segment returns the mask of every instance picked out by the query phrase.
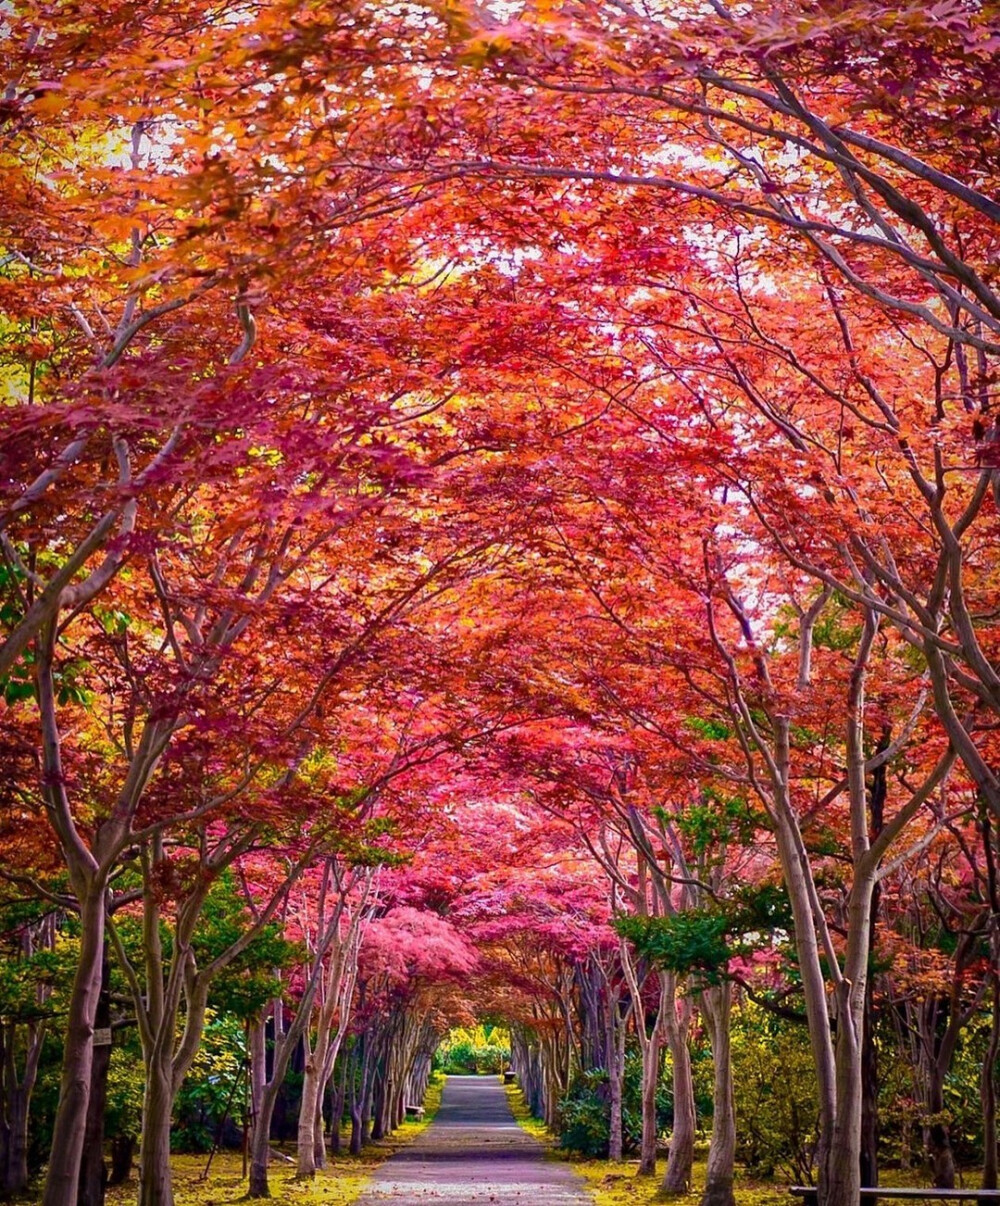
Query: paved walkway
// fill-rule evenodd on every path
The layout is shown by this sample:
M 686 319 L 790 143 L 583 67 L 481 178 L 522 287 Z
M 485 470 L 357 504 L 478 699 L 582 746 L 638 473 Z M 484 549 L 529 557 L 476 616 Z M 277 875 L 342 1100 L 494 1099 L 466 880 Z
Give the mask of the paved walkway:
M 481 1204 L 521 1202 L 526 1206 L 591 1206 L 592 1200 L 580 1180 L 568 1166 L 546 1159 L 542 1145 L 518 1126 L 510 1111 L 503 1088 L 496 1077 L 449 1076 L 445 1084 L 441 1107 L 432 1124 L 414 1141 L 381 1166 L 358 1206 L 376 1206 L 384 1202 L 419 1204 L 438 1200 L 451 1206 L 477 1206 Z

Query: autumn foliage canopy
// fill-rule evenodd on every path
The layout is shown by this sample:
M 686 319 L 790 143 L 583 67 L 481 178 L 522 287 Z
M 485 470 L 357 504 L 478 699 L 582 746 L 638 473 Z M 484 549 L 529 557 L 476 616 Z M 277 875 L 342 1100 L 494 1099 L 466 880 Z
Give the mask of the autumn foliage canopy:
M 45 1206 L 93 1201 L 93 1125 L 108 1067 L 94 1028 L 127 1027 L 143 1069 L 139 1200 L 171 1206 L 170 1121 L 223 995 L 239 982 L 255 1101 L 250 1193 L 267 1192 L 269 1126 L 291 1060 L 304 1059 L 298 1173 L 323 1162 L 326 1089 L 362 1134 L 391 1130 L 426 1087 L 432 1052 L 448 1027 L 488 1016 L 510 1028 L 521 1088 L 550 1125 L 592 1069 L 607 1078 L 608 1151 L 621 1158 L 629 1060 L 639 1067 L 636 1152 L 651 1173 L 659 1131 L 655 1091 L 669 1050 L 673 1099 L 667 1189 L 689 1188 L 696 1121 L 691 1051 L 710 1053 L 712 1135 L 705 1206 L 730 1206 L 739 1135 L 730 1052 L 753 1008 L 800 1029 L 817 1120 L 801 1175 L 816 1175 L 823 1206 L 849 1206 L 878 1158 L 874 1025 L 911 1051 L 914 1127 L 936 1185 L 955 1184 L 957 1152 L 944 1088 L 958 1051 L 982 1067 L 981 1164 L 996 1184 L 1000 775 L 1000 409 L 997 5 L 969 0 L 649 3 L 306 0 L 55 3 L 15 0 L 0 13 L 0 856 L 8 962 L 71 949 L 62 995 L 42 976 L 3 1000 L 6 1114 L 23 1133 L 47 1029 L 64 1047 L 45 1160 Z M 5 1188 L 22 1189 L 34 1156 L 5 1139 Z M 254 980 L 255 951 L 267 950 L 274 982 Z

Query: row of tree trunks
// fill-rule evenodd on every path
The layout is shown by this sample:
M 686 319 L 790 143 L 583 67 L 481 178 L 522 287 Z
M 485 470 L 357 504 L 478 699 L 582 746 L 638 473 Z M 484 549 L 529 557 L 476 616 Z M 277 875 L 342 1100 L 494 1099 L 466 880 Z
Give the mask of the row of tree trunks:
M 50 991 L 43 983 L 35 989 L 33 1011 L 26 1016 L 0 1020 L 0 1192 L 7 1197 L 23 1193 L 30 1183 L 28 1162 L 30 1106 L 47 1029 L 46 1006 Z M 55 937 L 55 915 L 50 913 L 39 921 L 26 924 L 20 932 L 21 958 L 30 959 L 39 951 L 52 949 Z

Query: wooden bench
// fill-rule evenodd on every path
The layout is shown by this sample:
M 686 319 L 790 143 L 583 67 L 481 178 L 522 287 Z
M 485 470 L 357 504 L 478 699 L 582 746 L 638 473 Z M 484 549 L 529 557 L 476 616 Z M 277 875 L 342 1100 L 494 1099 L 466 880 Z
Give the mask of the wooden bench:
M 425 1108 L 421 1105 L 407 1104 L 405 1107 L 405 1112 L 407 1116 L 415 1117 L 418 1120 L 423 1118 L 425 1113 Z
M 872 1202 L 881 1198 L 890 1198 L 915 1201 L 970 1201 L 1000 1204 L 1000 1190 L 969 1188 L 939 1189 L 926 1187 L 902 1187 L 881 1186 L 877 1187 L 861 1187 L 859 1196 L 863 1202 Z M 814 1186 L 792 1186 L 789 1191 L 793 1196 L 802 1198 L 805 1206 L 818 1206 L 818 1189 Z

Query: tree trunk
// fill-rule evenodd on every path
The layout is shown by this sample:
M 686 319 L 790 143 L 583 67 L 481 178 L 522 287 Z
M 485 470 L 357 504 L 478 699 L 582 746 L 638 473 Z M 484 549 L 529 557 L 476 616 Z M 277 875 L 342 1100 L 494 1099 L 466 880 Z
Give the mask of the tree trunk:
M 81 1163 L 79 1189 L 77 1206 L 103 1206 L 109 1177 L 103 1154 L 107 1081 L 112 1047 L 108 1044 L 95 1049 L 92 1070 L 92 1083 L 90 1105 L 87 1116 L 86 1133 Z
M 701 1200 L 701 1206 L 736 1206 L 733 1188 L 736 1145 L 736 1131 L 733 1088 L 730 1033 L 732 990 L 730 982 L 726 981 L 719 985 L 705 990 L 702 995 L 704 1013 L 709 1030 L 714 1069 L 713 1120 L 705 1188 Z
M 313 1177 L 316 1171 L 316 1138 L 317 1130 L 322 1134 L 321 1126 L 317 1128 L 317 1115 L 321 1111 L 322 1068 L 327 1048 L 321 1036 L 317 1036 L 316 1047 L 311 1051 L 307 1034 L 306 1039 L 306 1056 L 303 1078 L 297 1134 L 297 1178 L 306 1179 Z
M 370 1134 L 373 1141 L 380 1141 L 385 1136 L 385 1111 L 386 1093 L 385 1074 L 384 1069 L 380 1069 L 376 1074 L 371 1101 L 371 1127 Z
M 874 1010 L 872 988 L 870 982 L 866 989 L 862 1041 L 861 1064 L 861 1132 L 859 1173 L 862 1186 L 873 1187 L 879 1184 L 878 1153 L 878 1078 L 877 1053 L 874 1041 Z
M 323 1113 L 324 1099 L 326 1095 L 326 1086 L 324 1085 L 317 1101 L 314 1121 L 313 1136 L 313 1154 L 315 1167 L 320 1170 L 326 1166 L 326 1152 L 324 1132 L 324 1118 Z
M 108 1182 L 109 1187 L 123 1184 L 128 1180 L 133 1167 L 136 1142 L 136 1136 L 127 1134 L 120 1134 L 113 1137 L 111 1141 L 111 1166 Z
M 261 1092 L 260 1108 L 256 1116 L 251 1144 L 248 1198 L 270 1198 L 268 1175 L 270 1151 L 270 1130 L 279 1094 L 285 1079 L 292 1054 L 299 1042 L 311 1012 L 311 999 L 303 998 L 292 1022 L 284 1032 L 279 1035 L 277 1018 L 280 1011 L 275 1005 L 276 1030 L 271 1077 Z M 310 993 L 315 989 L 311 987 L 306 991 Z
M 935 1188 L 955 1188 L 956 1171 L 949 1129 L 944 1119 L 944 1101 L 943 1074 L 937 1066 L 932 1070 L 930 1081 L 929 1109 L 932 1119 L 927 1131 L 928 1139 L 928 1151 L 931 1163 L 932 1183 Z
M 984 1156 L 983 1188 L 997 1189 L 998 1185 L 997 1084 L 996 1078 L 998 1061 L 1000 1057 L 1000 887 L 998 883 L 996 851 L 993 843 L 992 826 L 989 814 L 984 808 L 981 822 L 983 845 L 987 871 L 987 880 L 992 918 L 990 933 L 991 975 L 991 1029 L 989 1045 L 984 1060 L 981 1083 L 983 1103 Z
M 248 1198 L 267 1198 L 271 1196 L 268 1179 L 270 1152 L 270 1134 L 274 1112 L 290 1059 L 290 1044 L 286 1033 L 282 1038 L 281 1045 L 275 1052 L 275 1067 L 261 1097 L 260 1108 L 255 1120 L 250 1146 L 250 1160 Z
M 255 1119 L 259 1113 L 264 1089 L 267 1081 L 266 1038 L 266 1015 L 251 1023 L 249 1033 L 250 1079 L 251 1103 L 251 1118 Z
M 27 1187 L 29 1179 L 28 1171 L 28 1145 L 29 1097 L 20 1086 L 7 1099 L 8 1118 L 9 1130 L 7 1140 L 6 1165 L 4 1172 L 4 1192 L 7 1197 L 23 1192 Z
M 76 1206 L 92 1076 L 94 1026 L 101 990 L 105 924 L 104 885 L 100 883 L 90 885 L 90 892 L 79 899 L 81 932 L 79 959 L 71 990 L 65 1034 L 60 1092 L 52 1138 L 50 1159 L 42 1199 L 42 1206 Z
M 0 1191 L 7 1196 L 21 1194 L 27 1189 L 29 1178 L 28 1159 L 30 1102 L 35 1085 L 47 1025 L 43 1020 L 29 1023 L 25 1026 L 25 1046 L 22 1069 L 18 1071 L 18 1034 L 23 1025 L 16 1021 L 0 1024 L 0 1085 L 2 1089 L 0 1100 Z
M 112 1049 L 110 1042 L 94 1047 L 90 1095 L 81 1164 L 77 1206 L 104 1206 L 108 1174 L 104 1158 L 105 1116 L 108 1078 Z M 110 1029 L 111 1021 L 110 988 L 110 963 L 106 943 L 102 959 L 102 979 L 101 992 L 95 1019 L 97 1029 Z
M 684 1016 L 668 1029 L 668 1040 L 672 1061 L 674 1116 L 667 1167 L 661 1188 L 664 1193 L 686 1193 L 690 1191 L 694 1156 L 694 1144 L 696 1125 L 693 1080 L 687 1037 L 689 1022 L 688 1009 L 686 1005 Z M 671 1000 L 671 1009 L 676 1008 Z
M 362 1153 L 363 1141 L 363 1125 L 360 1105 L 356 1100 L 352 1100 L 350 1107 L 351 1132 L 349 1146 L 349 1151 L 352 1156 L 358 1156 Z
M 641 1120 L 641 1141 L 639 1175 L 654 1175 L 656 1170 L 657 1125 L 656 1112 L 656 1096 L 658 1085 L 662 1050 L 658 1034 L 655 1034 L 645 1046 L 642 1055 Z
M 992 978 L 992 1025 L 989 1046 L 984 1060 L 981 1083 L 983 1104 L 984 1164 L 982 1188 L 994 1189 L 998 1187 L 997 1089 L 996 1082 L 997 1065 L 1000 1054 L 1000 975 L 994 970 Z
M 860 1168 L 861 1186 L 873 1187 L 879 1184 L 878 1152 L 878 1068 L 874 1032 L 875 1024 L 873 983 L 870 975 L 866 978 L 862 1038 L 861 1069 L 862 1088 Z M 888 791 L 887 764 L 883 763 L 872 772 L 868 797 L 869 811 L 869 832 L 874 840 L 884 829 L 884 812 Z M 874 951 L 881 901 L 881 886 L 877 881 L 872 889 L 868 944 L 869 952 Z M 891 741 L 891 725 L 884 724 L 875 752 L 880 754 L 889 748 Z
M 625 1027 L 615 1015 L 617 1011 L 617 1002 L 613 1002 L 614 1013 L 610 1013 L 612 1006 L 609 1006 L 610 1019 L 608 1041 L 608 1069 L 610 1104 L 609 1135 L 609 1159 L 615 1163 L 623 1160 L 623 1089 L 625 1042 Z
M 250 1153 L 248 1198 L 255 1199 L 267 1198 L 271 1197 L 268 1179 L 270 1134 L 270 1126 L 277 1094 L 264 1092 L 260 1110 L 256 1117 L 250 1143 Z
M 869 956 L 870 911 L 874 876 L 865 875 L 857 864 L 849 905 L 848 939 L 845 960 L 845 975 L 835 986 L 833 997 L 836 1021 L 835 1049 L 835 1108 L 824 1162 L 819 1168 L 820 1202 L 825 1206 L 857 1206 L 861 1186 L 862 1114 L 862 1052 L 865 997 Z
M 340 1073 L 336 1081 L 336 1089 L 333 1097 L 330 1136 L 330 1150 L 334 1156 L 340 1156 L 342 1149 L 342 1127 L 343 1117 L 346 1101 L 346 1077 L 350 1061 L 342 1057 Z
M 140 1147 L 138 1206 L 173 1206 L 173 1200 L 170 1155 L 170 1137 L 173 1097 L 171 1060 L 167 1057 L 165 1068 L 154 1061 L 147 1065 Z

